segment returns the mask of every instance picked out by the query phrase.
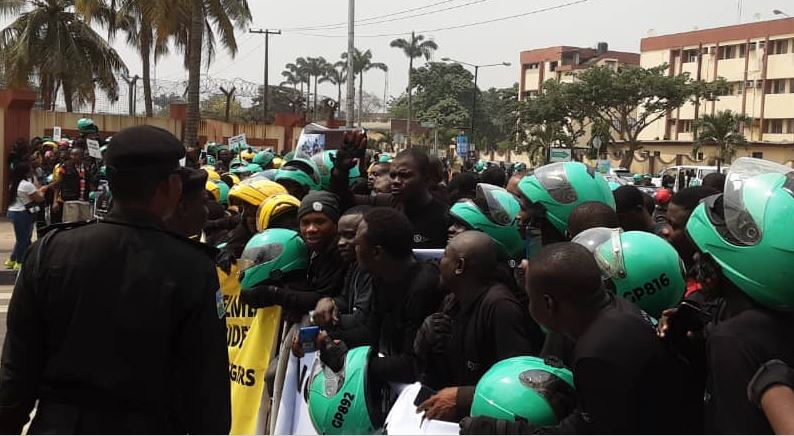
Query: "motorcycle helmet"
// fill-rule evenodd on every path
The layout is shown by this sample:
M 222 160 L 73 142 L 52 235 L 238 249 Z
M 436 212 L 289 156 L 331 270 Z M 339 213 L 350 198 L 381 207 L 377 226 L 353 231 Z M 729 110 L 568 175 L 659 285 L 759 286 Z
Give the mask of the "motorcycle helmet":
M 228 177 L 231 181 L 232 186 L 234 186 L 238 185 L 241 181 L 240 176 L 239 178 L 236 174 L 229 172 L 222 174 L 221 177 Z
M 220 180 L 220 175 L 215 171 L 215 167 L 207 165 L 201 167 L 201 170 L 202 169 L 208 173 L 208 180 L 214 181 L 216 180 Z
M 288 194 L 277 194 L 267 198 L 259 207 L 257 213 L 257 231 L 260 232 L 268 229 L 272 220 L 286 213 L 292 213 L 296 215 L 301 202 L 296 198 Z
M 257 164 L 262 168 L 266 168 L 274 161 L 275 155 L 268 151 L 261 151 L 256 154 L 252 160 L 252 163 Z
M 484 161 L 480 160 L 474 165 L 474 170 L 478 173 L 482 173 L 485 169 L 486 168 L 486 164 Z
M 319 170 L 313 161 L 301 158 L 297 158 L 292 160 L 285 162 L 279 170 L 276 176 L 276 181 L 290 180 L 310 190 L 320 190 L 320 177 Z
M 320 184 L 322 189 L 329 190 L 330 186 L 331 173 L 334 167 L 334 159 L 338 150 L 327 150 L 320 153 L 315 154 L 311 159 L 318 169 L 320 178 Z M 361 176 L 359 167 L 355 166 L 349 170 L 349 184 L 353 184 Z
M 679 303 L 686 291 L 685 267 L 676 250 L 665 240 L 651 233 L 639 231 L 624 232 L 620 229 L 613 229 L 609 240 L 605 241 L 595 248 L 594 255 L 603 277 L 611 282 L 617 295 L 635 304 L 655 319 L 659 319 L 663 310 L 673 307 Z
M 726 180 L 724 193 L 705 198 L 694 210 L 687 224 L 686 231 L 701 252 L 710 256 L 721 268 L 722 274 L 755 302 L 772 309 L 782 311 L 794 311 L 794 289 L 791 285 L 790 267 L 794 262 L 794 233 L 789 230 L 789 219 L 794 213 L 794 171 L 789 167 L 760 159 L 748 158 L 739 158 L 731 166 Z
M 365 346 L 350 349 L 344 357 L 344 364 L 340 371 L 336 372 L 324 364 L 318 359 L 315 363 L 309 384 L 308 402 L 310 419 L 318 433 L 331 435 L 350 434 L 356 435 L 373 434 L 382 427 L 384 419 L 377 393 L 368 377 L 369 362 L 373 351 L 371 347 Z
M 207 180 L 205 184 L 205 190 L 209 191 L 212 195 L 216 202 L 220 202 L 220 190 L 216 183 L 210 180 Z
M 257 207 L 269 197 L 278 194 L 286 194 L 286 189 L 277 183 L 264 179 L 250 179 L 241 182 L 232 187 L 229 191 L 228 197 L 230 202 L 244 202 Z
M 565 234 L 569 217 L 572 211 L 579 205 L 585 202 L 594 201 L 603 202 L 615 210 L 615 201 L 609 186 L 603 176 L 580 162 L 556 162 L 536 169 L 521 179 L 518 186 L 523 196 L 532 203 L 538 203 L 544 207 L 547 218 L 551 223 L 561 234 Z
M 492 238 L 503 255 L 510 259 L 520 259 L 524 250 L 524 244 L 520 234 L 517 216 L 521 209 L 518 200 L 510 193 L 504 189 L 490 184 L 478 183 L 476 189 L 476 199 L 459 201 L 450 208 L 450 215 L 466 227 L 473 230 L 482 231 Z
M 545 426 L 554 425 L 571 413 L 576 404 L 576 399 L 574 391 L 573 374 L 554 361 L 528 356 L 519 356 L 500 361 L 492 366 L 477 383 L 471 408 L 471 416 L 483 416 L 512 421 L 523 419 L 535 426 Z
M 285 274 L 290 272 L 308 269 L 308 253 L 305 244 L 299 234 L 293 230 L 283 229 L 269 229 L 255 235 L 248 241 L 238 262 L 240 272 L 239 279 L 242 289 L 248 289 L 270 280 L 277 280 Z
M 80 118 L 77 123 L 77 127 L 78 131 L 82 134 L 86 134 L 97 133 L 99 130 L 92 119 L 88 118 Z

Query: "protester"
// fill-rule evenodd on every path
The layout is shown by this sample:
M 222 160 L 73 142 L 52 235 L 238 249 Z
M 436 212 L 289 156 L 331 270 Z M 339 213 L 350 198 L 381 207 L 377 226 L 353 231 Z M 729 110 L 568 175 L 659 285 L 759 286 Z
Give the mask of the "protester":
M 93 187 L 91 181 L 90 167 L 84 160 L 84 148 L 81 148 L 80 144 L 76 144 L 69 152 L 69 160 L 58 166 L 56 173 L 58 182 L 55 189 L 55 196 L 61 200 L 53 203 L 52 207 L 55 211 L 63 207 L 63 222 L 71 222 L 86 221 L 92 219 L 91 206 L 87 199 Z
M 747 387 L 748 399 L 757 407 L 762 410 L 774 433 L 780 435 L 794 434 L 794 417 L 791 413 L 794 407 L 794 379 L 791 368 L 784 362 L 777 358 L 763 364 L 754 375 Z
M 366 213 L 358 227 L 355 239 L 356 258 L 360 269 L 372 275 L 375 300 L 375 312 L 373 318 L 379 322 L 371 334 L 377 338 L 378 351 L 385 356 L 371 360 L 370 367 L 374 378 L 382 383 L 389 382 L 409 383 L 415 381 L 418 376 L 413 344 L 418 330 L 427 316 L 437 311 L 443 297 L 439 289 L 439 271 L 434 264 L 416 261 L 411 252 L 411 224 L 403 214 L 391 208 L 376 207 Z
M 506 184 L 506 174 L 503 168 L 497 166 L 493 166 L 485 170 L 480 176 L 480 182 L 485 183 L 504 188 Z
M 708 174 L 704 177 L 702 181 L 701 186 L 709 187 L 715 189 L 720 192 L 723 192 L 726 179 L 726 175 L 721 172 L 714 172 Z
M 464 199 L 473 199 L 476 195 L 476 187 L 479 180 L 478 176 L 474 173 L 468 172 L 460 173 L 453 177 L 448 186 L 449 195 L 449 199 L 452 204 Z
M 38 189 L 31 165 L 28 161 L 17 161 L 12 171 L 9 195 L 9 204 L 7 216 L 13 222 L 15 241 L 14 246 L 9 259 L 5 263 L 6 267 L 10 269 L 19 270 L 23 263 L 26 252 L 31 243 L 33 228 L 38 210 L 43 202 L 45 189 Z
M 623 185 L 614 190 L 613 193 L 615 199 L 616 209 L 620 223 L 620 227 L 627 231 L 643 231 L 653 233 L 654 225 L 651 214 L 646 207 L 646 202 L 650 199 L 636 187 L 631 185 Z
M 455 236 L 448 244 L 440 264 L 441 284 L 449 293 L 442 304 L 442 310 L 426 318 L 416 335 L 414 351 L 426 370 L 421 380 L 429 386 L 440 391 L 417 407 L 428 419 L 459 420 L 468 415 L 473 398 L 475 384 L 493 364 L 509 357 L 538 354 L 542 343 L 527 327 L 534 324 L 508 287 L 494 280 L 493 271 L 497 265 L 497 252 L 495 242 L 484 233 L 468 231 Z
M 216 303 L 221 295 L 211 256 L 207 247 L 164 231 L 162 222 L 175 211 L 182 193 L 182 182 L 176 171 L 185 151 L 180 141 L 169 132 L 149 125 L 125 129 L 115 135 L 107 156 L 110 183 L 117 205 L 105 221 L 84 225 L 74 223 L 56 227 L 31 247 L 12 295 L 0 374 L 0 434 L 20 434 L 35 405 L 36 412 L 28 433 L 85 434 L 89 433 L 124 434 L 228 433 L 230 426 L 230 391 L 223 308 Z
M 206 222 L 208 213 L 205 190 L 207 179 L 207 173 L 202 170 L 197 170 L 185 167 L 179 170 L 179 174 L 182 180 L 182 194 L 176 209 L 173 214 L 164 220 L 164 225 L 167 230 L 187 238 L 199 237 Z
M 567 235 L 571 238 L 576 236 L 585 230 L 597 227 L 616 228 L 621 227 L 619 217 L 615 210 L 605 203 L 594 201 L 589 201 L 576 206 L 572 211 L 568 219 Z
M 370 169 L 368 175 L 368 187 L 371 191 L 372 195 L 383 194 L 387 194 L 391 192 L 391 186 L 392 180 L 390 174 L 390 163 L 386 162 L 380 162 L 374 164 Z

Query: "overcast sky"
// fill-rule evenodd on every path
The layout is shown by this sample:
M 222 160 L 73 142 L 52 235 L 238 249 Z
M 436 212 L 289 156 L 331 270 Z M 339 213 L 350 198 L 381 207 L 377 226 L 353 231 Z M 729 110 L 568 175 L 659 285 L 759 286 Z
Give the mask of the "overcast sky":
M 399 50 L 389 47 L 389 41 L 399 37 L 408 37 L 412 30 L 420 31 L 439 45 L 435 60 L 448 57 L 471 63 L 487 64 L 511 61 L 512 67 L 481 68 L 478 85 L 482 88 L 509 86 L 518 80 L 519 54 L 522 50 L 558 45 L 593 46 L 599 41 L 608 42 L 611 50 L 639 51 L 640 39 L 653 31 L 657 35 L 750 22 L 760 19 L 773 19 L 772 9 L 782 9 L 794 17 L 794 0 L 588 0 L 464 0 L 358 0 L 356 5 L 357 29 L 356 46 L 361 49 L 372 49 L 374 60 L 388 64 L 388 94 L 397 96 L 406 85 L 408 61 Z M 300 56 L 322 56 L 331 61 L 338 60 L 341 52 L 346 50 L 346 25 L 328 26 L 347 22 L 347 0 L 249 0 L 253 18 L 251 28 L 283 29 L 283 35 L 270 37 L 270 84 L 279 84 L 284 65 Z M 258 83 L 263 81 L 264 36 L 247 34 L 247 29 L 238 33 L 239 52 L 234 60 L 224 51 L 220 52 L 208 71 L 209 76 L 229 79 L 240 78 Z M 157 79 L 184 80 L 186 76 L 180 56 L 173 55 L 160 61 L 154 73 Z M 120 40 L 113 44 L 125 60 L 132 74 L 140 74 L 141 64 L 137 54 Z M 372 71 L 364 76 L 364 89 L 383 97 L 385 73 Z M 486 24 L 447 30 L 431 30 L 491 20 L 524 13 L 532 14 Z M 323 94 L 336 96 L 335 88 L 328 84 L 320 86 Z M 286 30 L 313 26 L 326 28 L 311 30 Z M 3 27 L 11 20 L 6 16 L 0 22 Z M 560 9 L 542 11 L 553 6 Z M 364 20 L 389 15 L 384 18 Z M 399 13 L 410 9 L 414 12 Z

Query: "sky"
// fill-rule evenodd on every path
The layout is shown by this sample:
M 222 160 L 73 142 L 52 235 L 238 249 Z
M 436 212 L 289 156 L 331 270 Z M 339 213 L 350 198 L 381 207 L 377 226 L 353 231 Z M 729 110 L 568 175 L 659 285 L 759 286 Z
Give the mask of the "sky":
M 474 64 L 513 63 L 510 67 L 500 66 L 480 69 L 478 85 L 481 89 L 492 87 L 507 87 L 518 81 L 520 51 L 559 45 L 593 47 L 600 41 L 607 42 L 611 50 L 639 52 L 640 39 L 651 34 L 659 35 L 778 18 L 772 14 L 772 9 L 781 9 L 794 16 L 794 1 L 784 0 L 356 0 L 356 48 L 373 50 L 373 61 L 389 65 L 388 75 L 376 69 L 364 75 L 364 89 L 382 98 L 387 79 L 389 96 L 399 95 L 407 85 L 408 60 L 401 51 L 388 45 L 395 38 L 409 38 L 412 30 L 420 32 L 440 46 L 433 56 L 437 62 L 446 57 Z M 320 56 L 335 62 L 347 47 L 347 0 L 248 0 L 253 19 L 249 28 L 281 29 L 283 34 L 270 37 L 270 85 L 281 82 L 284 65 L 298 57 Z M 205 72 L 213 78 L 233 79 L 238 78 L 259 83 L 263 82 L 264 36 L 249 34 L 247 28 L 237 31 L 239 51 L 234 59 L 223 49 Z M 183 80 L 187 78 L 180 55 L 174 54 L 159 61 L 152 74 L 155 79 Z M 119 38 L 114 44 L 133 75 L 142 73 L 138 55 Z M 479 25 L 444 30 L 440 29 L 499 19 L 514 15 L 522 16 Z M 320 93 L 336 96 L 336 90 L 332 84 L 320 85 Z M 5 27 L 14 17 L 2 17 L 0 26 Z

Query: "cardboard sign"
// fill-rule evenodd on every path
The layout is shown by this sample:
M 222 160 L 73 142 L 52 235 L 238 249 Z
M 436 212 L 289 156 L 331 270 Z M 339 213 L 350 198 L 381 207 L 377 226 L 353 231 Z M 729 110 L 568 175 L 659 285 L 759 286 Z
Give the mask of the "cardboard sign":
M 87 139 L 86 141 L 88 149 L 88 152 L 89 156 L 94 158 L 101 159 L 102 157 L 100 149 L 100 146 L 98 141 L 91 139 Z
M 62 130 L 60 126 L 54 126 L 53 129 L 53 141 L 57 142 L 61 141 L 62 137 Z
M 231 149 L 238 150 L 242 147 L 245 147 L 247 144 L 247 138 L 245 133 L 239 135 L 230 137 L 228 140 L 229 148 Z

